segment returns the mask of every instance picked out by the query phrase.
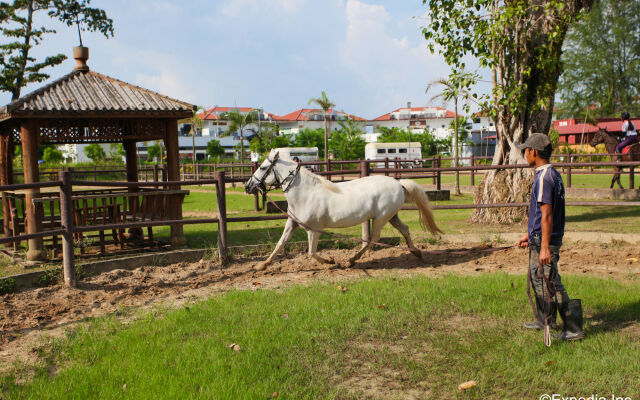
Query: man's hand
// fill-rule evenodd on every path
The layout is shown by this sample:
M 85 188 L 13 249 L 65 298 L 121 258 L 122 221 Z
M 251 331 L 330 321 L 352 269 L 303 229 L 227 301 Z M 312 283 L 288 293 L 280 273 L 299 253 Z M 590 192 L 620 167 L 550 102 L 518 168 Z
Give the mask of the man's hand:
M 528 234 L 527 234 L 520 238 L 516 244 L 516 246 L 521 247 L 519 248 L 524 248 L 528 247 Z
M 541 247 L 539 257 L 540 266 L 543 266 L 551 263 L 551 255 L 548 247 Z

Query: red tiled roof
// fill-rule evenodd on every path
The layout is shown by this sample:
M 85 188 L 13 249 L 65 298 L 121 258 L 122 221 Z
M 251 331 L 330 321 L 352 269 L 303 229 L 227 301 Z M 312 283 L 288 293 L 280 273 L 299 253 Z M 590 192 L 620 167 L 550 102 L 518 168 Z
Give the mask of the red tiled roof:
M 219 115 L 223 113 L 230 112 L 233 110 L 237 110 L 242 113 L 250 112 L 257 109 L 250 107 L 213 107 L 208 109 L 203 113 L 199 113 L 198 116 L 204 120 L 214 120 L 218 119 Z M 274 120 L 278 119 L 280 117 L 272 113 L 267 112 L 263 110 L 263 112 Z
M 309 115 L 318 113 L 322 115 L 322 109 L 317 109 L 303 108 L 285 115 L 275 118 L 280 121 L 310 121 Z M 359 121 L 366 121 L 365 119 L 355 115 L 346 113 L 342 111 L 336 111 L 338 110 L 329 109 L 327 111 L 327 115 L 333 114 L 334 112 L 338 115 L 345 115 L 354 120 Z
M 425 110 L 425 108 L 438 110 L 439 111 L 443 110 L 447 111 L 444 118 L 455 118 L 455 113 L 449 110 L 445 110 L 444 108 L 440 107 L 412 107 L 410 112 L 420 112 Z M 402 110 L 408 110 L 408 107 L 402 107 L 374 119 L 374 121 L 384 121 L 391 120 L 390 116 L 394 113 L 398 112 Z
M 558 132 L 561 135 L 581 134 L 583 131 L 583 127 L 585 133 L 595 133 L 599 128 L 604 129 L 612 133 L 617 133 L 621 132 L 622 125 L 622 121 L 618 119 L 614 120 L 606 120 L 598 122 L 598 127 L 590 124 L 578 123 L 574 123 L 570 125 L 560 126 L 553 126 Z M 631 119 L 636 129 L 640 129 L 640 119 Z

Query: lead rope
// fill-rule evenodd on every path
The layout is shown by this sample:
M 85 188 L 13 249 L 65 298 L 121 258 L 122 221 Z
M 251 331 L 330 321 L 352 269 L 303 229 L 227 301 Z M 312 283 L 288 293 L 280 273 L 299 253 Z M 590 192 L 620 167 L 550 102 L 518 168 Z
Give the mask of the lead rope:
M 551 334 L 549 321 L 551 317 L 550 315 L 552 307 L 551 302 L 551 298 L 553 295 L 551 292 L 551 287 L 547 278 L 544 274 L 543 269 L 541 273 L 543 287 L 543 291 L 545 294 L 543 301 L 547 309 L 546 313 L 544 308 L 542 309 L 544 316 L 544 320 L 541 319 L 539 314 L 537 311 L 532 298 L 531 291 L 532 280 L 530 267 L 529 265 L 527 276 L 527 293 L 530 304 L 535 317 L 538 322 L 544 325 L 544 329 L 543 342 L 547 347 L 551 347 Z M 529 246 L 529 260 L 531 260 L 531 249 Z M 540 271 L 539 263 L 536 267 L 539 273 Z M 536 277 L 540 279 L 540 274 Z M 544 289 L 546 283 L 546 292 Z

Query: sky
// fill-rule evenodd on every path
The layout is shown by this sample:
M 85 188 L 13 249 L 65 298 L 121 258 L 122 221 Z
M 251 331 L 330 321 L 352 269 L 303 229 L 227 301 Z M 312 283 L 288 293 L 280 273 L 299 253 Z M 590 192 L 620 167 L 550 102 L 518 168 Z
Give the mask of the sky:
M 425 95 L 425 87 L 430 81 L 448 76 L 449 69 L 441 56 L 429 52 L 420 28 L 426 23 L 426 7 L 419 0 L 194 0 L 93 0 L 90 6 L 103 8 L 114 21 L 115 37 L 106 39 L 99 33 L 83 32 L 83 44 L 90 48 L 89 66 L 93 70 L 200 106 L 262 107 L 266 111 L 281 115 L 306 107 L 310 98 L 319 97 L 323 89 L 338 109 L 368 119 L 372 119 L 412 102 L 413 106 L 425 106 L 433 93 Z M 59 66 L 47 70 L 52 80 L 70 72 L 76 62 L 71 58 L 72 47 L 78 45 L 77 30 L 54 23 L 44 17 L 39 20 L 56 29 L 57 33 L 47 37 L 33 53 L 37 58 L 58 53 L 69 54 L 69 59 Z M 10 102 L 9 94 L 1 93 L 0 105 Z M 23 89 L 23 95 L 43 85 L 35 84 Z

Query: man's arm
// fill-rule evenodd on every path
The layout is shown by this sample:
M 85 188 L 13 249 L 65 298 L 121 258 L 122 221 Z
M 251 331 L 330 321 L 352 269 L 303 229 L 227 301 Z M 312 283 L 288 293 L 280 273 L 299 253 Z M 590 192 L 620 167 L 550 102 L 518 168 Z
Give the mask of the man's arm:
M 541 216 L 541 227 L 542 235 L 539 260 L 540 262 L 540 266 L 551 263 L 551 256 L 549 248 L 550 238 L 552 233 L 553 227 L 552 208 L 551 204 L 540 204 Z

